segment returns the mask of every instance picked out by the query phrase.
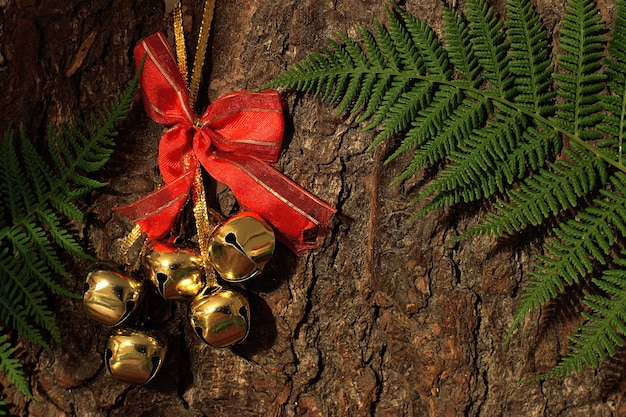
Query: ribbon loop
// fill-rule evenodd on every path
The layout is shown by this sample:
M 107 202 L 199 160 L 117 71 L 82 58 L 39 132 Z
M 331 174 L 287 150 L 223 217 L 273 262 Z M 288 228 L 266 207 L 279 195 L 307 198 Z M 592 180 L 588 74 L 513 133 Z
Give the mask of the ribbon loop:
M 147 113 L 155 122 L 167 126 L 171 126 L 175 124 L 181 124 L 185 126 L 191 126 L 194 119 L 193 112 L 189 105 L 189 94 L 179 70 L 173 53 L 163 33 L 159 32 L 148 37 L 138 44 L 134 50 L 134 56 L 137 67 L 145 59 L 144 67 L 140 76 L 140 83 L 142 90 L 144 105 Z
M 276 162 L 280 154 L 284 132 L 284 121 L 281 102 L 278 93 L 273 90 L 257 92 L 239 91 L 221 97 L 209 106 L 200 120 L 203 131 L 211 135 L 212 142 L 217 149 L 227 152 L 257 157 L 268 162 Z
M 298 254 L 314 246 L 316 236 L 325 230 L 335 210 L 294 183 L 265 162 L 277 162 L 281 150 L 284 124 L 280 95 L 274 90 L 257 92 L 239 91 L 222 96 L 208 107 L 199 119 L 195 117 L 189 103 L 189 94 L 177 66 L 172 50 L 163 34 L 157 33 L 146 38 L 135 47 L 134 54 L 137 66 L 146 58 L 140 80 L 146 112 L 157 123 L 170 127 L 164 134 L 159 145 L 159 167 L 165 182 L 163 187 L 134 203 L 116 209 L 141 226 L 150 239 L 161 238 L 170 231 L 188 196 L 198 162 L 202 165 L 211 176 L 229 186 L 241 206 L 262 216 L 276 229 L 277 236 Z

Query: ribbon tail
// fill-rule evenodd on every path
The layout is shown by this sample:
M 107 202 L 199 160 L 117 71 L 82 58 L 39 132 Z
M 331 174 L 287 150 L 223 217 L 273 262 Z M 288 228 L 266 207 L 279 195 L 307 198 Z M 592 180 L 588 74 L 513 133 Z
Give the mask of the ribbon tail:
M 192 170 L 184 175 L 140 199 L 128 205 L 114 207 L 114 210 L 127 217 L 134 223 L 140 226 L 150 240 L 162 238 L 170 232 L 182 209 L 185 204 L 193 182 L 194 175 L 194 171 Z
M 252 157 L 216 152 L 203 164 L 213 178 L 224 183 L 230 187 L 241 206 L 259 214 L 275 228 L 278 238 L 295 252 L 301 254 L 315 247 L 317 236 L 325 232 L 334 213 L 335 209 L 317 198 L 273 168 L 262 161 Z

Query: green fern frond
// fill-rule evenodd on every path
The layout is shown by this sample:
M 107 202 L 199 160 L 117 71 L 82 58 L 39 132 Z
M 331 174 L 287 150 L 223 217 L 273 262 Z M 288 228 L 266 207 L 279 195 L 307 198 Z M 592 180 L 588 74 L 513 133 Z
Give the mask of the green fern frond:
M 463 97 L 461 90 L 451 86 L 442 86 L 434 95 L 431 103 L 414 118 L 413 127 L 407 132 L 398 148 L 384 163 L 387 164 L 410 149 L 413 149 L 428 142 L 428 140 L 433 134 L 441 131 L 447 120 L 462 103 Z M 435 150 L 422 157 L 433 161 L 437 161 L 437 154 L 441 154 L 441 148 L 456 148 L 456 137 L 450 137 L 449 135 L 447 140 Z M 403 173 L 402 177 L 405 178 L 412 173 Z M 479 113 L 484 114 L 484 110 L 479 108 Z M 402 180 L 398 178 L 396 182 Z
M 363 114 L 359 120 L 370 122 L 363 128 L 370 129 L 383 123 L 383 128 L 374 143 L 378 143 L 407 128 L 421 110 L 429 104 L 433 93 L 433 83 L 425 79 L 427 68 L 436 69 L 440 73 L 445 70 L 440 65 L 446 65 L 446 59 L 438 47 L 435 36 L 429 33 L 430 29 L 409 15 L 405 15 L 406 21 L 400 21 L 389 11 L 391 30 L 387 31 L 382 25 L 377 24 L 377 36 L 375 37 L 362 28 L 364 47 L 344 38 L 344 45 L 329 40 L 329 48 L 324 48 L 318 53 L 310 54 L 305 61 L 282 73 L 270 86 L 283 85 L 313 94 L 329 104 L 339 104 L 340 109 L 351 108 L 355 110 L 362 108 Z M 420 50 L 428 51 L 429 60 L 421 58 Z M 420 43 L 416 44 L 412 39 L 418 39 Z
M 0 149 L 0 213 L 6 214 L 0 217 L 0 321 L 28 340 L 52 353 L 52 349 L 48 339 L 58 344 L 62 338 L 50 305 L 49 294 L 77 297 L 59 283 L 59 278 L 69 279 L 69 274 L 61 258 L 69 256 L 91 258 L 65 224 L 69 220 L 82 221 L 84 215 L 78 204 L 78 198 L 105 184 L 90 177 L 91 173 L 99 169 L 107 162 L 113 151 L 116 124 L 124 119 L 130 108 L 138 82 L 138 72 L 129 86 L 117 100 L 96 115 L 91 117 L 89 124 L 81 122 L 58 133 L 50 130 L 48 136 L 48 155 L 41 155 L 27 138 L 24 130 L 21 126 L 17 138 L 12 128 L 8 128 Z M 0 368 L 14 377 L 14 382 L 26 395 L 31 396 L 27 382 L 17 370 L 13 351 L 4 342 L 7 336 L 0 334 Z
M 389 26 L 389 32 L 393 46 L 396 51 L 400 61 L 400 68 L 407 70 L 416 74 L 422 75 L 426 74 L 425 60 L 421 53 L 419 52 L 418 45 L 414 43 L 409 32 L 406 20 L 402 22 L 397 19 L 390 19 Z M 387 15 L 392 16 L 391 10 L 387 9 Z
M 55 211 L 46 207 L 36 211 L 34 213 L 36 220 L 46 228 L 54 243 L 71 255 L 89 259 L 91 259 L 91 256 L 85 252 L 73 234 L 61 226 L 61 223 Z
M 591 273 L 594 263 L 605 264 L 618 237 L 626 235 L 626 174 L 618 172 L 609 179 L 609 188 L 600 190 L 601 198 L 595 199 L 591 205 L 577 212 L 576 217 L 561 223 L 554 231 L 555 236 L 547 240 L 545 247 L 548 256 L 539 256 L 531 275 L 535 278 L 526 285 L 519 308 L 514 318 L 514 322 L 509 331 L 509 336 L 525 316 L 557 296 L 568 285 L 578 284 L 581 278 Z
M 386 111 L 387 116 L 382 116 L 381 112 L 378 117 L 372 121 L 375 125 L 382 124 L 382 129 L 375 141 L 382 141 L 391 137 L 394 135 L 407 129 L 412 121 L 416 118 L 420 110 L 428 106 L 432 100 L 433 92 L 433 85 L 429 83 L 421 83 L 408 91 L 403 91 L 400 95 L 396 96 L 395 92 L 384 99 L 380 107 Z M 398 85 L 398 91 L 405 90 L 407 83 L 402 83 Z M 384 122 L 381 117 L 385 117 Z
M 466 175 L 460 175 L 453 169 L 448 167 L 440 174 L 441 178 L 428 187 L 410 203 L 414 204 L 432 195 L 431 201 L 413 215 L 413 218 L 418 218 L 435 209 L 449 206 L 454 204 L 471 202 L 490 196 L 496 192 L 505 190 L 511 194 L 517 194 L 516 190 L 505 187 L 513 180 L 539 168 L 544 165 L 549 156 L 554 154 L 559 146 L 557 135 L 550 130 L 546 135 L 532 127 L 528 127 L 525 131 L 521 132 L 523 142 L 512 148 L 503 161 L 498 161 L 490 156 L 483 156 L 487 162 L 483 164 L 475 164 L 471 158 L 463 161 L 471 165 L 462 167 Z M 455 242 L 474 234 L 502 232 L 501 226 L 505 219 L 501 219 L 498 215 L 505 209 L 512 205 L 507 202 L 499 201 L 493 205 L 500 208 L 497 214 L 488 213 L 482 224 L 472 229 L 455 239 L 451 243 Z M 539 189 L 537 198 L 552 198 L 552 195 L 544 196 Z M 516 218 L 512 215 L 506 219 L 516 224 Z M 462 185 L 453 185 L 460 179 L 467 181 Z M 492 215 L 495 224 L 488 223 Z M 522 192 L 519 198 L 526 198 L 526 194 Z M 485 173 L 485 178 L 481 178 L 481 171 Z M 526 182 L 536 177 L 525 178 Z M 537 209 L 531 202 L 531 209 Z M 449 172 L 449 177 L 442 174 Z M 474 177 L 475 181 L 467 180 Z M 490 169 L 491 175 L 486 174 Z M 519 186 L 524 187 L 523 183 Z
M 443 15 L 444 44 L 450 61 L 453 66 L 462 78 L 471 82 L 471 87 L 478 88 L 483 81 L 481 74 L 482 69 L 479 64 L 471 43 L 472 36 L 467 21 L 461 17 L 459 13 L 446 5 L 442 5 Z
M 349 82 L 345 90 L 345 94 L 337 106 L 338 113 L 344 112 L 351 105 L 357 108 L 363 104 L 364 100 L 364 90 L 368 92 L 376 78 L 369 74 L 351 74 L 349 77 Z M 351 60 L 359 65 L 367 65 L 367 58 L 356 42 L 341 34 L 340 38 L 344 44 Z M 340 89 L 336 89 L 335 96 L 331 101 L 338 101 L 340 97 Z M 360 99 L 355 99 L 358 95 Z M 362 88 L 363 84 L 367 85 Z
M 593 280 L 594 284 L 603 291 L 605 295 L 586 295 L 584 301 L 591 311 L 591 314 L 585 312 L 581 313 L 587 322 L 579 328 L 577 333 L 569 337 L 570 342 L 566 356 L 562 358 L 558 365 L 550 371 L 531 379 L 540 380 L 556 376 L 561 376 L 580 371 L 584 366 L 597 367 L 600 361 L 615 354 L 616 348 L 624 345 L 626 333 L 626 259 L 625 261 L 626 251 L 621 251 L 621 257 L 613 260 L 617 268 L 605 270 L 601 277 Z
M 439 128 L 436 136 L 430 136 L 431 132 L 425 130 L 419 124 L 409 131 L 402 143 L 401 148 L 406 151 L 413 146 L 421 146 L 413 152 L 415 154 L 408 168 L 392 182 L 397 183 L 407 178 L 428 163 L 434 165 L 444 160 L 450 154 L 458 150 L 459 146 L 471 133 L 474 127 L 484 123 L 490 111 L 491 102 L 486 97 L 467 94 L 466 98 L 459 104 Z M 393 157 L 397 157 L 401 152 L 394 152 Z M 442 87 L 442 91 L 447 88 Z
M 0 253 L 1 258 L 0 263 L 0 271 L 4 280 L 0 288 L 0 317 L 6 318 L 3 320 L 20 334 L 32 342 L 44 347 L 46 350 L 51 351 L 50 347 L 43 337 L 39 328 L 32 324 L 32 319 L 28 313 L 29 306 L 25 306 L 22 301 L 25 297 L 25 292 L 36 288 L 36 283 L 31 281 L 27 281 L 24 275 L 23 271 L 25 267 L 23 257 L 9 256 L 7 248 Z
M 30 188 L 19 186 L 20 182 L 25 176 L 18 157 L 13 139 L 13 130 L 9 128 L 7 135 L 1 146 L 0 151 L 4 158 L 3 164 L 0 165 L 0 190 L 2 193 L 2 199 L 8 209 L 8 216 L 0 220 L 4 226 L 10 224 L 24 215 L 28 207 L 34 203 Z
M 498 191 L 503 191 L 505 180 L 508 184 L 513 180 L 513 176 L 505 179 L 503 170 L 502 161 L 511 155 L 511 151 L 519 146 L 524 130 L 527 126 L 527 120 L 523 115 L 515 114 L 504 114 L 497 112 L 484 128 L 477 130 L 460 146 L 458 150 L 449 155 L 450 162 L 436 180 L 434 190 L 439 191 L 445 191 L 480 184 L 482 191 L 478 197 L 488 196 L 494 193 L 497 185 Z M 483 180 L 488 172 L 497 174 L 491 177 L 497 178 L 493 185 Z
M 56 274 L 57 276 L 69 279 L 69 275 L 65 267 L 61 261 L 54 247 L 47 237 L 47 234 L 43 227 L 31 224 L 26 224 L 24 227 L 30 241 L 34 242 L 35 247 L 34 252 L 38 254 L 44 262 L 51 274 Z M 70 296 L 71 294 L 62 287 L 56 285 L 56 281 L 48 279 L 39 280 L 41 285 L 47 287 L 56 294 Z
M 600 124 L 599 129 L 608 134 L 611 139 L 610 143 L 616 156 L 615 159 L 622 163 L 622 160 L 624 139 L 626 135 L 626 9 L 623 7 L 618 7 L 617 12 L 617 16 L 611 37 L 607 49 L 610 56 L 605 59 L 605 63 L 608 68 L 606 74 L 609 93 L 601 96 L 601 103 L 605 113 L 605 117 L 602 124 Z
M 469 0 L 467 3 L 467 18 L 472 36 L 471 41 L 474 53 L 477 58 L 479 63 L 484 70 L 483 74 L 485 78 L 491 82 L 501 97 L 507 97 L 510 90 L 511 80 L 508 76 L 509 72 L 509 61 L 507 54 L 510 44 L 504 36 L 503 24 L 496 16 L 493 9 L 483 0 Z
M 467 91 L 464 95 L 464 88 L 478 86 L 483 80 L 479 75 L 479 64 L 470 46 L 470 35 L 468 26 L 457 13 L 444 6 L 444 28 L 449 29 L 447 51 L 439 44 L 433 31 L 426 25 L 397 8 L 412 33 L 419 33 L 413 40 L 419 45 L 429 45 L 422 49 L 427 57 L 426 62 L 432 62 L 428 67 L 431 74 L 439 75 L 441 80 L 448 80 L 452 77 L 451 64 L 455 64 L 460 74 L 470 83 L 443 84 L 436 89 L 431 103 L 422 109 L 412 123 L 412 127 L 404 136 L 401 146 L 384 162 L 387 164 L 400 155 L 413 148 L 416 156 L 410 166 L 399 176 L 395 179 L 394 183 L 404 180 L 427 162 L 433 164 L 439 162 L 448 154 L 455 150 L 464 137 L 469 135 L 473 127 L 483 123 L 487 112 L 484 107 L 489 105 L 489 102 Z M 370 147 L 371 148 L 384 139 L 385 135 L 380 134 Z M 429 138 L 442 138 L 435 143 L 429 142 Z
M 506 5 L 510 15 L 507 32 L 511 43 L 507 53 L 509 59 L 499 58 L 498 73 L 512 73 L 507 85 L 506 97 L 512 101 L 504 105 L 499 101 L 495 103 L 494 119 L 489 120 L 484 126 L 479 126 L 459 148 L 449 155 L 450 162 L 430 187 L 413 201 L 417 202 L 431 194 L 436 194 L 434 201 L 415 215 L 420 216 L 435 208 L 460 202 L 469 202 L 490 196 L 497 192 L 502 192 L 511 184 L 544 165 L 547 158 L 558 153 L 561 147 L 560 137 L 544 123 L 532 119 L 520 109 L 543 116 L 553 115 L 553 101 L 554 94 L 551 90 L 551 70 L 546 62 L 545 35 L 537 15 L 527 2 L 511 1 Z M 483 12 L 483 20 L 473 26 L 485 28 L 492 17 L 491 13 Z M 493 51 L 485 57 L 501 56 L 496 45 L 492 45 Z M 494 28 L 482 34 L 473 34 L 484 38 L 486 33 L 495 33 Z M 486 64 L 482 64 L 495 68 L 493 63 Z M 475 16 L 473 12 L 468 12 L 468 16 Z M 504 67 L 506 62 L 510 68 Z
M 554 74 L 557 84 L 557 93 L 565 102 L 557 105 L 557 111 L 554 119 L 559 126 L 584 140 L 599 139 L 599 133 L 594 129 L 602 120 L 599 92 L 604 88 L 604 75 L 598 73 L 601 66 L 602 52 L 602 29 L 592 1 L 572 0 L 568 9 L 560 36 L 562 52 L 558 57 L 558 64 L 565 72 Z M 614 226 L 609 223 L 609 215 L 619 208 L 613 204 L 614 210 L 603 211 L 604 200 L 596 199 L 593 205 L 577 213 L 576 218 L 563 222 L 554 231 L 555 236 L 547 241 L 545 246 L 548 256 L 541 256 L 532 274 L 535 278 L 527 284 L 512 325 L 507 335 L 507 340 L 525 316 L 554 298 L 567 285 L 577 284 L 581 278 L 592 271 L 593 261 L 604 264 L 615 239 Z M 573 162 L 561 160 L 520 184 L 520 190 L 509 191 L 510 202 L 502 202 L 496 205 L 496 214 L 490 214 L 479 229 L 497 234 L 517 232 L 530 224 L 540 224 L 550 215 L 554 215 L 569 207 L 576 207 L 580 198 L 593 191 L 598 183 L 603 184 L 607 181 L 607 170 L 605 163 L 576 144 L 572 144 L 573 152 L 566 152 Z M 623 176 L 611 177 L 611 183 L 621 192 L 620 182 Z
M 529 225 L 538 226 L 551 216 L 555 216 L 569 207 L 577 207 L 580 198 L 593 190 L 600 184 L 606 183 L 608 176 L 607 165 L 578 145 L 572 144 L 570 149 L 565 151 L 566 159 L 562 159 L 550 164 L 544 169 L 531 176 L 526 178 L 518 184 L 519 189 L 512 189 L 508 190 L 504 199 L 500 199 L 494 203 L 494 210 L 486 215 L 479 226 L 467 232 L 463 237 L 478 233 L 499 236 L 506 234 L 513 234 L 524 229 Z
M 13 348 L 8 340 L 8 336 L 3 328 L 0 326 L 0 371 L 5 374 L 9 382 L 14 385 L 24 393 L 32 400 L 34 400 L 34 398 L 30 392 L 27 380 L 21 362 L 15 356 L 15 349 Z M 3 400 L 0 408 L 4 408 L 6 405 Z
M 606 29 L 592 0 L 569 0 L 555 44 L 559 47 L 554 54 L 539 16 L 529 0 L 507 0 L 505 21 L 500 21 L 485 0 L 467 0 L 463 15 L 443 5 L 443 38 L 441 42 L 427 25 L 396 6 L 388 12 L 388 29 L 377 23 L 374 34 L 361 27 L 362 42 L 343 37 L 279 75 L 268 86 L 289 88 L 313 94 L 329 104 L 339 104 L 338 112 L 361 113 L 357 123 L 366 122 L 364 129 L 379 129 L 369 149 L 394 136 L 402 135 L 400 144 L 386 160 L 386 164 L 410 151 L 413 159 L 393 183 L 401 182 L 429 163 L 441 167 L 433 180 L 424 186 L 410 203 L 422 203 L 414 219 L 438 208 L 490 198 L 492 209 L 477 226 L 453 241 L 478 233 L 498 236 L 517 233 L 530 226 L 546 225 L 548 219 L 560 219 L 559 225 L 546 227 L 545 256 L 539 256 L 523 294 L 507 339 L 527 315 L 553 299 L 569 285 L 576 285 L 597 266 L 608 265 L 620 242 L 626 235 L 626 170 L 622 157 L 626 122 L 626 0 L 619 0 L 615 24 L 607 50 L 604 46 Z M 600 316 L 605 316 L 603 308 L 614 308 L 601 297 L 589 301 Z M 617 347 L 619 341 L 607 330 L 596 333 Z M 611 354 L 604 341 L 590 350 L 596 352 L 599 345 Z M 582 336 L 580 347 L 589 348 Z
M 485 232 L 498 235 L 520 231 L 529 224 L 538 225 L 550 215 L 555 215 L 571 206 L 576 206 L 579 198 L 588 193 L 599 183 L 604 183 L 607 178 L 607 169 L 605 163 L 585 149 L 572 142 L 573 151 L 566 151 L 566 156 L 573 161 L 560 160 L 535 175 L 521 181 L 519 185 L 520 190 L 512 189 L 507 192 L 507 199 L 498 201 L 495 205 L 496 211 L 488 215 L 482 225 L 468 233 Z M 595 73 L 600 67 L 602 54 L 601 36 L 602 26 L 598 24 L 598 18 L 590 7 L 590 1 L 573 1 L 565 18 L 560 40 L 565 52 L 558 55 L 558 65 L 564 69 L 562 73 L 553 75 L 557 82 L 557 92 L 565 101 L 570 100 L 574 101 L 557 105 L 557 114 L 553 120 L 555 125 L 585 140 L 598 138 L 598 132 L 588 129 L 597 125 L 602 118 L 600 114 L 599 93 L 603 88 L 604 75 Z M 536 106 L 535 111 L 539 117 L 540 112 Z
M 600 18 L 592 0 L 570 0 L 560 33 L 560 48 L 562 52 L 557 56 L 557 66 L 563 71 L 553 74 L 556 80 L 557 93 L 563 102 L 558 104 L 555 121 L 559 126 L 584 140 L 600 139 L 600 133 L 592 129 L 602 121 L 599 93 L 604 89 L 605 74 L 600 73 L 604 51 L 603 46 L 604 38 L 602 34 L 604 27 L 600 23 Z
M 439 40 L 434 32 L 427 24 L 411 15 L 396 5 L 394 4 L 396 12 L 401 16 L 403 24 L 410 35 L 412 43 L 416 48 L 428 74 L 441 75 L 448 80 L 453 74 L 453 70 L 450 65 L 446 51 L 441 46 Z M 399 27 L 403 27 L 394 20 L 394 26 Z M 389 11 L 388 15 L 392 14 Z
M 507 36 L 511 43 L 508 55 L 511 59 L 509 70 L 513 76 L 513 84 L 516 91 L 515 102 L 527 110 L 548 117 L 554 114 L 553 99 L 556 93 L 551 89 L 552 79 L 551 63 L 546 32 L 543 28 L 539 16 L 534 12 L 529 1 L 516 0 L 507 2 L 506 6 L 508 21 Z

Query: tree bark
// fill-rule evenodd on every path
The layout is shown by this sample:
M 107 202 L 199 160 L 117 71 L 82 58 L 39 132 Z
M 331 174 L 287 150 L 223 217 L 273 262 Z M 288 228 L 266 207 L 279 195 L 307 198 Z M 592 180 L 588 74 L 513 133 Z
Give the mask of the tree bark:
M 449 247 L 443 244 L 477 222 L 481 206 L 463 206 L 436 211 L 411 223 L 408 205 L 430 174 L 426 171 L 396 186 L 388 185 L 410 161 L 406 158 L 382 165 L 395 143 L 381 145 L 371 152 L 364 151 L 375 136 L 311 97 L 283 92 L 288 128 L 278 170 L 339 210 L 319 249 L 299 257 L 280 246 L 264 274 L 246 286 L 253 314 L 251 333 L 243 344 L 220 350 L 203 345 L 187 322 L 187 303 L 158 301 L 153 297 L 143 312 L 153 326 L 169 336 L 170 353 L 160 374 L 146 386 L 127 386 L 107 374 L 102 354 L 110 329 L 86 318 L 80 300 L 53 299 L 64 340 L 53 358 L 37 347 L 19 344 L 37 402 L 30 402 L 5 382 L 3 392 L 15 416 L 499 416 L 626 416 L 623 353 L 594 370 L 587 369 L 569 377 L 519 384 L 520 380 L 551 369 L 566 350 L 566 337 L 579 322 L 567 309 L 546 309 L 524 321 L 505 350 L 504 341 L 534 257 L 541 252 L 541 242 L 529 234 L 501 241 L 487 237 L 474 237 Z M 62 0 L 0 0 L 0 83 L 5 91 L 0 98 L 0 131 L 10 123 L 23 122 L 30 136 L 43 138 L 42 132 L 85 116 L 120 93 L 132 76 L 131 49 L 143 37 L 161 29 L 171 34 L 171 20 L 158 0 L 95 0 L 86 2 Z M 373 29 L 375 18 L 386 23 L 385 4 L 377 0 L 218 1 L 202 91 L 205 104 L 228 92 L 258 87 L 339 32 L 358 38 L 358 25 Z M 115 155 L 100 177 L 111 186 L 92 196 L 93 212 L 80 231 L 98 260 L 112 260 L 131 224 L 110 210 L 141 197 L 159 186 L 156 153 L 162 128 L 147 118 L 138 99 L 118 138 Z M 441 32 L 441 8 L 438 0 L 406 0 L 402 6 Z M 192 52 L 202 10 L 201 2 L 185 1 L 185 31 Z M 537 0 L 545 25 L 552 33 L 565 10 L 562 0 Z M 233 209 L 233 198 L 222 185 L 209 186 L 213 203 L 226 215 Z M 67 285 L 79 293 L 89 264 L 75 266 L 75 282 Z M 614 1 L 600 6 L 605 22 L 611 23 Z M 505 2 L 498 0 L 492 3 L 502 15 Z M 576 294 L 560 304 L 575 303 Z

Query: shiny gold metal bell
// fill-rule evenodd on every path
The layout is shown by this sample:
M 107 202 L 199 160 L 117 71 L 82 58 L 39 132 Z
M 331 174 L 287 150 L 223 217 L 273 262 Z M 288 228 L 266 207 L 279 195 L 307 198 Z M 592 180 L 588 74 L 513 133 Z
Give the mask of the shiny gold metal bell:
M 137 306 L 144 290 L 141 282 L 125 276 L 117 272 L 101 269 L 96 269 L 89 273 L 86 280 L 83 301 L 85 312 L 91 318 L 110 326 L 114 326 L 123 322 Z
M 195 296 L 204 286 L 204 272 L 202 259 L 198 254 L 191 250 L 175 246 L 169 243 L 156 241 L 151 243 L 146 250 L 145 254 L 142 259 L 144 265 L 148 272 L 148 278 L 154 285 L 160 294 L 166 299 L 178 299 Z
M 273 230 L 260 216 L 250 212 L 242 212 L 228 219 L 216 227 L 209 241 L 208 254 L 209 260 L 222 278 L 231 282 L 240 282 L 251 278 L 261 272 L 273 253 L 275 246 L 275 236 Z
M 225 347 L 242 342 L 248 334 L 250 317 L 249 313 L 250 309 L 248 299 L 242 294 L 234 290 L 217 287 L 207 288 L 194 299 L 190 308 L 190 322 L 197 335 L 204 341 L 214 347 Z
M 117 328 L 108 339 L 105 354 L 105 362 L 109 371 L 114 378 L 125 383 L 137 385 L 142 385 L 150 381 L 156 374 L 164 362 L 167 351 L 166 342 L 157 336 L 135 330 L 123 329 Z

